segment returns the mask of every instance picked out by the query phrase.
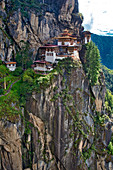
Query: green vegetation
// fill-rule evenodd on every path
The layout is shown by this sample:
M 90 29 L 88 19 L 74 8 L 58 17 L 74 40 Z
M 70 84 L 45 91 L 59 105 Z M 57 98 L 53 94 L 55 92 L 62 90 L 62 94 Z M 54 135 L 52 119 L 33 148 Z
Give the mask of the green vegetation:
M 0 78 L 2 78 L 7 77 L 5 76 L 9 74 L 9 71 L 4 65 L 0 65 Z
M 84 159 L 84 161 L 85 161 L 91 157 L 92 150 L 93 151 L 95 151 L 96 150 L 94 144 L 92 144 L 92 146 L 88 149 L 83 149 L 82 155 Z
M 104 65 L 110 69 L 113 69 L 113 37 L 107 36 L 101 36 L 93 34 L 92 35 L 92 41 L 96 43 L 95 44 L 98 46 L 100 53 L 103 66 Z
M 95 123 L 95 125 L 99 125 L 98 124 L 103 126 L 105 122 L 105 120 L 107 117 L 107 115 L 103 115 L 99 112 L 96 112 L 96 114 L 93 119 Z
M 23 72 L 23 71 L 22 67 L 17 67 L 13 73 L 12 71 L 12 75 L 15 76 L 20 76 Z
M 32 65 L 32 57 L 31 59 L 32 53 L 31 54 L 29 50 L 30 48 L 29 43 L 23 41 L 19 42 L 21 43 L 21 49 L 18 51 L 16 56 L 17 66 L 22 67 L 22 69 L 26 69 L 31 67 L 30 66 Z
M 108 153 L 112 155 L 113 155 L 113 143 L 111 141 L 108 146 Z
M 62 74 L 62 70 L 66 67 L 68 75 L 69 73 L 71 68 L 75 65 L 72 59 L 68 58 L 64 60 L 60 62 L 59 63 L 55 69 L 48 74 L 46 75 L 36 74 L 33 69 L 28 68 L 23 74 L 23 71 L 21 67 L 19 67 L 13 72 L 9 72 L 5 66 L 1 65 L 0 68 L 4 68 L 3 69 L 3 70 L 1 69 L 1 75 L 0 86 L 1 84 L 0 92 L 1 94 L 5 94 L 9 88 L 12 83 L 16 80 L 20 80 L 16 83 L 15 83 L 11 89 L 10 93 L 5 96 L 1 97 L 0 98 L 0 105 L 3 106 L 5 101 L 7 106 L 3 107 L 1 107 L 1 117 L 4 118 L 4 117 L 7 118 L 8 121 L 10 116 L 10 121 L 14 121 L 14 116 L 16 113 L 16 117 L 19 113 L 20 115 L 21 106 L 24 107 L 26 103 L 26 99 L 33 91 L 37 91 L 38 93 L 41 89 L 45 89 L 49 87 L 52 82 L 55 77 L 56 79 L 57 74 Z M 7 86 L 6 90 L 3 89 L 3 85 L 4 77 L 5 76 Z M 10 110 L 11 110 L 11 112 L 7 112 Z M 12 119 L 11 117 L 12 114 Z
M 105 77 L 105 82 L 107 89 L 109 89 L 112 93 L 113 91 L 113 70 L 111 70 L 106 67 L 102 65 L 102 69 L 104 73 Z
M 86 52 L 84 60 L 85 61 L 84 64 L 84 69 L 86 73 L 86 75 L 87 75 L 91 85 L 95 85 L 97 82 L 99 76 L 100 64 L 100 56 L 99 51 L 98 49 L 92 41 L 90 43 L 86 44 Z
M 113 70 L 111 70 L 106 67 L 102 65 L 102 69 L 104 73 L 105 77 L 105 83 L 107 88 L 106 93 L 105 102 L 106 110 L 109 115 L 112 113 L 113 113 Z
M 81 19 L 82 23 L 83 22 L 84 18 L 82 13 L 72 13 L 72 15 L 76 17 Z
M 113 96 L 111 92 L 109 91 L 111 90 L 107 90 L 106 93 L 105 99 L 105 103 L 106 109 L 108 113 L 109 114 L 113 113 Z
M 109 142 L 108 149 L 108 154 L 113 155 L 113 134 L 111 137 L 111 141 Z
M 4 65 L 0 65 L 0 94 L 5 94 L 8 89 L 13 82 L 17 80 L 17 77 L 13 76 L 13 75 Z

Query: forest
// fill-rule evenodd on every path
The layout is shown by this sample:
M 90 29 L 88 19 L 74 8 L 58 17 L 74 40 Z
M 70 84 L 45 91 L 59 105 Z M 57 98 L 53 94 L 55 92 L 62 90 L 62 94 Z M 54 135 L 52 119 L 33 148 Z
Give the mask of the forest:
M 112 69 L 113 69 L 113 37 L 107 36 L 102 36 L 94 34 L 92 34 L 92 38 L 91 36 L 93 43 L 94 41 L 96 45 L 97 45 L 100 52 L 101 60 L 102 64 L 106 66 L 107 68 Z

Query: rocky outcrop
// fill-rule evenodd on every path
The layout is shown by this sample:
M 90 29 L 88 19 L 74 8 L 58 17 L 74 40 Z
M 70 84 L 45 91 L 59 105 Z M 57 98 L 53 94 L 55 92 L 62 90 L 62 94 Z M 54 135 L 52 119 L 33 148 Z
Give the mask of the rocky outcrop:
M 22 143 L 21 144 L 22 133 L 21 128 L 22 130 L 22 125 L 19 121 L 17 124 L 13 124 L 10 122 L 4 121 L 0 121 L 0 161 L 1 159 L 0 169 L 9 170 L 13 169 L 16 170 L 22 170 L 22 153 L 21 149 Z
M 92 170 L 101 169 L 102 165 L 104 170 L 106 165 L 106 161 L 105 153 L 102 152 L 103 147 L 106 148 L 107 144 L 104 134 L 106 135 L 106 131 L 104 127 L 100 125 L 96 122 L 95 118 L 98 119 L 97 116 L 98 110 L 103 115 L 105 89 L 105 85 L 102 76 L 101 79 L 101 85 L 94 86 L 91 90 L 81 65 L 76 65 L 76 69 L 72 69 L 70 74 L 65 71 L 63 72 L 64 78 L 60 74 L 54 78 L 51 86 L 45 90 L 42 89 L 40 94 L 35 92 L 27 103 L 27 110 L 29 114 L 29 120 L 36 128 L 36 122 L 33 120 L 37 120 L 37 128 L 41 135 L 37 135 L 37 131 L 33 132 L 33 137 L 31 141 L 35 149 L 41 145 L 44 155 L 40 155 L 40 151 L 33 150 L 34 154 L 33 161 L 34 159 L 35 161 L 34 163 L 38 170 L 40 166 L 39 164 L 40 160 L 42 164 L 41 170 L 45 167 L 51 169 L 57 165 L 57 169 L 63 169 L 69 170 L 82 169 L 86 170 L 90 167 Z M 51 159 L 55 159 L 54 160 L 51 165 Z M 37 144 L 36 139 L 40 142 Z M 40 125 L 38 124 L 40 119 Z M 43 147 L 45 142 L 45 148 Z M 101 155 L 104 154 L 104 157 Z M 38 126 L 40 126 L 40 130 Z M 34 158 L 38 158 L 35 160 Z M 49 143 L 48 139 L 49 137 Z
M 78 11 L 78 2 L 77 0 L 73 0 L 67 1 L 68 0 L 57 1 L 55 2 L 51 0 L 52 1 L 44 1 L 45 5 L 44 10 L 43 8 L 42 13 L 40 16 L 39 12 L 33 11 L 32 7 L 29 11 L 28 10 L 27 17 L 23 16 L 19 9 L 16 11 L 10 11 L 11 9 L 11 2 L 2 0 L 1 2 L 0 9 L 0 13 L 2 17 L 0 19 L 0 29 L 1 39 L 0 44 L 1 48 L 0 49 L 0 53 L 2 60 L 5 59 L 9 60 L 13 58 L 14 59 L 16 55 L 16 51 L 20 49 L 21 45 L 20 41 L 22 40 L 26 42 L 27 41 L 30 45 L 33 56 L 36 56 L 38 47 L 42 44 L 49 42 L 53 43 L 54 40 L 52 38 L 58 35 L 63 29 L 67 28 L 71 30 L 73 30 L 76 26 L 76 33 L 79 35 L 82 29 L 81 26 L 82 21 L 80 17 L 78 17 L 75 15 Z M 42 3 L 42 1 L 40 2 L 38 3 Z
M 81 64 L 80 61 L 78 61 L 70 64 L 66 62 L 61 65 L 59 69 L 59 72 L 51 74 L 50 80 L 50 84 L 44 83 L 40 84 L 40 91 L 36 92 L 35 90 L 27 99 L 26 107 L 25 107 L 21 120 L 12 123 L 4 120 L 0 120 L 0 149 L 1 169 L 15 170 L 15 169 L 19 170 L 23 169 L 24 170 L 41 170 L 45 169 L 52 170 L 76 170 L 86 170 L 90 169 L 93 170 L 97 169 L 104 170 L 111 170 L 113 165 L 112 156 L 109 152 L 108 147 L 112 137 L 113 132 L 113 128 L 112 117 L 110 119 L 105 113 L 104 108 L 105 88 L 105 84 L 104 80 L 103 73 L 100 73 L 99 81 L 98 85 L 91 87 L 87 78 L 86 77 Z

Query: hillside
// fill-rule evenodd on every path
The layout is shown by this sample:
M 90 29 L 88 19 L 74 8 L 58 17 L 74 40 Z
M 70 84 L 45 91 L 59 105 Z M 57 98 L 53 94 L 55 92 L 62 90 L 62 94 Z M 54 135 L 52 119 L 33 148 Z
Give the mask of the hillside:
M 95 43 L 98 47 L 100 51 L 101 58 L 102 64 L 106 66 L 107 68 L 112 69 L 113 69 L 113 37 L 107 36 L 101 36 L 94 34 L 92 34 L 92 41 L 95 42 Z

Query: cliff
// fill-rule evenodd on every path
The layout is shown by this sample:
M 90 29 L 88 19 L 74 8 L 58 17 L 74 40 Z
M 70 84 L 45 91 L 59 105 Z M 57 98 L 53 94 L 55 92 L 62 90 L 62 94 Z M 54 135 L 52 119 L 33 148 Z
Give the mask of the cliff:
M 1 123 L 0 128 L 1 169 L 5 170 L 6 169 L 11 170 L 9 169 L 19 170 L 23 169 L 25 170 L 29 169 L 38 170 L 46 169 L 53 170 L 57 169 L 68 170 L 78 170 L 89 170 L 87 169 L 96 170 L 94 169 L 103 170 L 110 170 L 112 166 L 112 156 L 109 151 L 108 145 L 111 140 L 112 136 L 112 120 L 105 114 L 104 107 L 105 88 L 105 84 L 103 75 L 100 71 L 99 84 L 92 87 L 89 84 L 89 82 L 84 73 L 81 62 L 75 62 L 66 60 L 58 67 L 56 72 L 50 73 L 49 78 L 42 78 L 40 85 L 39 91 L 34 91 L 31 96 L 27 97 L 27 102 L 22 114 L 21 117 L 11 123 L 11 122 L 2 119 L 0 122 Z
M 113 146 L 112 130 L 113 132 L 112 123 L 112 114 L 110 118 L 105 111 L 105 94 L 106 90 L 104 77 L 102 72 L 100 70 L 98 82 L 95 86 L 91 86 L 83 69 L 83 64 L 79 61 L 75 61 L 66 59 L 66 60 L 61 62 L 56 69 L 46 76 L 44 78 L 43 76 L 35 80 L 35 87 L 31 94 L 28 89 L 27 93 L 26 104 L 18 105 L 17 106 L 18 98 L 10 103 L 10 108 L 12 107 L 11 112 L 8 107 L 8 103 L 4 99 L 4 107 L 0 105 L 0 107 L 4 113 L 0 113 L 0 169 L 5 170 L 70 170 L 109 170 L 113 169 Z M 67 28 L 71 31 L 74 31 L 79 37 L 83 28 L 81 26 L 83 18 L 78 14 L 78 0 L 56 0 L 58 1 L 49 0 L 37 1 L 37 7 L 32 4 L 32 8 L 29 8 L 29 3 L 25 9 L 23 2 L 18 8 L 18 1 L 12 0 L 2 0 L 0 3 L 0 31 L 1 39 L 0 54 L 2 59 L 5 60 L 15 59 L 17 51 L 21 50 L 21 44 L 22 40 L 30 44 L 30 51 L 32 51 L 32 57 L 36 56 L 38 47 L 42 44 L 54 41 L 53 37 L 58 35 L 63 29 Z M 17 89 L 24 92 L 24 86 L 23 89 L 18 88 L 12 92 L 16 94 Z M 80 55 L 81 61 L 84 56 L 84 51 L 82 51 Z M 34 82 L 31 78 L 30 88 Z M 15 114 L 20 109 L 22 113 Z M 17 6 L 13 6 L 14 2 Z M 21 98 L 24 96 L 18 96 Z
M 33 7 L 26 7 L 26 4 L 23 4 L 23 6 L 17 6 L 19 2 L 13 1 L 15 2 L 6 0 L 7 1 L 3 0 L 0 3 L 0 32 L 1 36 L 0 47 L 0 52 L 1 58 L 6 60 L 14 59 L 16 56 L 17 50 L 18 52 L 21 47 L 21 41 L 28 42 L 30 45 L 30 50 L 32 53 L 32 57 L 36 57 L 38 47 L 43 44 L 49 42 L 49 43 L 54 41 L 52 38 L 59 35 L 59 34 L 63 29 L 68 28 L 69 30 L 73 30 L 76 26 L 76 28 L 75 32 L 79 35 L 80 35 L 82 29 L 81 22 L 82 24 L 82 19 L 78 14 L 77 16 L 78 10 L 78 0 L 73 0 L 67 1 L 69 0 L 56 1 L 56 2 L 52 0 L 46 1 L 45 0 L 43 5 L 42 1 L 36 1 Z M 36 10 L 34 6 L 38 7 L 38 11 Z

